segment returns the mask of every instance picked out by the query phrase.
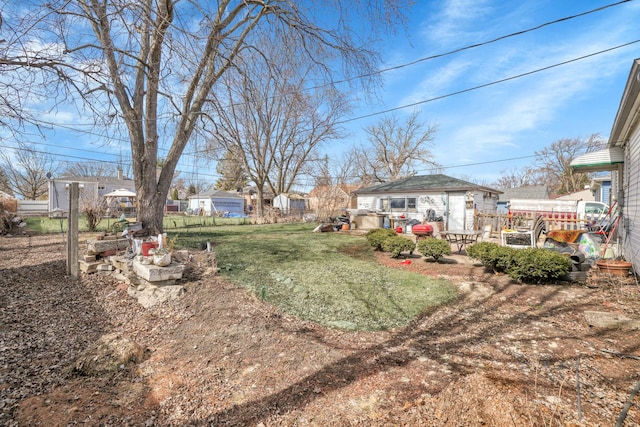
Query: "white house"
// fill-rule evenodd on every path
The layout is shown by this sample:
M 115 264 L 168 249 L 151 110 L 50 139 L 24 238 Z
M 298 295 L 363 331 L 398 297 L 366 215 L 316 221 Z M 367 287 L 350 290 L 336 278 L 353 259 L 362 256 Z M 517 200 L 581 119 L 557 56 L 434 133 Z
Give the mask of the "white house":
M 50 179 L 48 185 L 49 204 L 48 209 L 50 216 L 67 216 L 69 206 L 68 187 L 73 182 L 78 182 L 80 186 L 80 199 L 92 202 L 96 202 L 106 194 L 119 189 L 123 189 L 135 192 L 135 186 L 133 180 L 123 176 L 120 169 L 117 177 L 88 177 L 66 176 L 58 178 Z
M 244 214 L 244 201 L 243 197 L 220 190 L 212 190 L 193 195 L 188 197 L 188 210 L 194 214 L 207 216 L 227 214 Z
M 446 230 L 473 229 L 474 213 L 496 213 L 498 197 L 501 191 L 465 181 L 441 174 L 432 175 L 414 176 L 357 190 L 357 214 L 372 213 L 383 219 L 409 221 L 414 219 L 422 222 L 433 221 L 441 217 Z
M 640 212 L 637 208 L 640 202 L 640 59 L 635 59 L 632 66 L 612 128 L 606 149 L 580 156 L 572 161 L 571 166 L 575 170 L 585 172 L 612 171 L 611 194 L 612 204 L 617 202 L 618 214 L 614 219 L 617 233 L 614 243 L 622 257 L 632 263 L 635 271 L 640 273 Z

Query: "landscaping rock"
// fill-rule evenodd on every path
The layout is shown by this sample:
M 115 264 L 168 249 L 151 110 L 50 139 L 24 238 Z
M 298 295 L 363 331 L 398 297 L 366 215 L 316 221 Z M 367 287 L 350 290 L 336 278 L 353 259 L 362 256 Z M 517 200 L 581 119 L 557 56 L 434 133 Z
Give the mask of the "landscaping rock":
M 114 240 L 87 240 L 87 255 L 93 255 L 100 254 L 105 252 L 114 251 L 122 251 L 128 248 L 129 243 L 127 239 L 118 239 Z
M 97 270 L 99 265 L 104 265 L 104 263 L 100 261 L 94 262 L 87 262 L 80 260 L 79 263 L 79 267 L 81 272 L 88 273 L 88 274 L 95 273 Z
M 133 270 L 139 277 L 149 282 L 155 282 L 181 279 L 185 268 L 184 264 L 172 263 L 167 266 L 162 267 L 150 264 L 151 265 L 146 265 L 136 258 L 133 262 Z
M 183 285 L 174 285 L 175 281 L 169 281 L 161 284 L 146 282 L 144 280 L 140 280 L 138 285 L 127 287 L 127 293 L 134 298 L 145 308 L 150 308 L 158 304 L 181 297 L 185 292 Z
M 588 325 L 593 327 L 610 329 L 631 330 L 636 330 L 640 329 L 640 320 L 634 319 L 631 318 L 619 313 L 615 313 L 594 311 L 585 311 L 584 316 Z
M 138 344 L 116 333 L 102 335 L 99 340 L 90 346 L 75 362 L 73 366 L 73 371 L 79 374 L 89 376 L 98 376 L 104 374 L 115 373 L 123 369 L 127 364 L 141 362 L 144 356 L 144 348 Z

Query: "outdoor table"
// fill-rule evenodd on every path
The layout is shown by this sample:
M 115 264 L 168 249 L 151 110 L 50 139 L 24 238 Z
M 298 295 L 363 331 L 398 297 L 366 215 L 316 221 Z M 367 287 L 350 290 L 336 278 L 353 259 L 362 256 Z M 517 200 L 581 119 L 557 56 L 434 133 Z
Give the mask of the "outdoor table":
M 450 244 L 455 244 L 458 249 L 458 253 L 461 253 L 462 249 L 468 244 L 472 244 L 477 242 L 478 238 L 483 234 L 483 230 L 447 230 L 439 233 L 444 236 Z

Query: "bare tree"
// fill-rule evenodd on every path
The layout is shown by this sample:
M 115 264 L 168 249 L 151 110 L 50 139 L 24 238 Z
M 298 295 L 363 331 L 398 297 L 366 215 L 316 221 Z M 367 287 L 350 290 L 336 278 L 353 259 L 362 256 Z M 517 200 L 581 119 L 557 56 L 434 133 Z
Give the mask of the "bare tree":
M 259 56 L 249 51 L 236 65 L 239 72 L 229 73 L 225 78 L 225 94 L 218 94 L 219 100 L 216 116 L 220 125 L 216 129 L 214 144 L 222 147 L 225 153 L 232 152 L 238 155 L 244 170 L 257 189 L 256 215 L 263 216 L 263 195 L 266 188 L 276 195 L 290 192 L 296 181 L 316 157 L 316 151 L 321 144 L 340 135 L 335 123 L 347 109 L 343 95 L 329 87 L 306 90 L 307 79 L 314 74 L 311 66 L 300 62 L 300 58 L 291 55 L 286 46 L 272 46 L 261 50 L 276 60 L 267 64 Z
M 10 195 L 13 196 L 13 191 L 11 188 L 8 177 L 7 176 L 2 167 L 0 165 L 0 191 L 1 191 Z
M 240 54 L 257 48 L 256 40 L 275 40 L 287 46 L 290 55 L 307 60 L 323 73 L 324 81 L 330 80 L 335 72 L 340 78 L 372 74 L 377 64 L 377 54 L 368 46 L 375 46 L 374 40 L 362 37 L 364 33 L 353 31 L 351 25 L 369 20 L 371 30 L 394 27 L 407 0 L 384 0 L 343 2 L 326 0 L 302 4 L 288 0 L 222 0 L 214 2 L 203 0 L 113 0 L 109 1 L 81 0 L 41 0 L 41 8 L 7 8 L 3 13 L 19 14 L 22 9 L 39 12 L 24 29 L 11 44 L 22 55 L 17 62 L 8 57 L 0 63 L 7 70 L 11 66 L 17 83 L 21 69 L 45 70 L 64 84 L 56 99 L 61 100 L 75 93 L 72 102 L 93 110 L 96 123 L 107 126 L 114 135 L 126 134 L 130 140 L 139 219 L 149 229 L 161 231 L 164 204 L 180 157 L 194 133 L 202 129 L 204 110 L 210 96 L 224 75 L 235 66 Z M 168 149 L 161 171 L 155 175 L 159 146 Z M 40 50 L 32 49 L 30 42 L 46 39 L 48 48 Z M 316 23 L 315 10 L 323 11 L 318 18 L 323 24 Z
M 28 200 L 36 200 L 47 194 L 48 190 L 48 177 L 54 174 L 59 169 L 59 165 L 51 155 L 45 152 L 37 150 L 35 144 L 28 144 L 21 141 L 16 149 L 0 152 L 0 167 L 7 178 L 9 187 L 14 194 L 19 195 Z
M 419 164 L 437 167 L 437 163 L 433 159 L 433 155 L 429 149 L 433 142 L 437 128 L 431 125 L 427 125 L 420 120 L 418 112 L 415 112 L 403 122 L 395 115 L 384 117 L 378 124 L 372 125 L 365 129 L 368 135 L 369 145 L 363 145 L 354 148 L 351 154 L 353 158 L 357 158 L 358 174 L 362 182 L 367 184 L 387 182 L 416 174 L 415 166 Z
M 313 177 L 315 185 L 339 185 L 343 184 L 348 185 L 352 185 L 357 184 L 355 174 L 356 166 L 353 158 L 348 153 L 345 156 L 333 157 L 326 155 L 320 160 L 316 162 L 316 167 L 313 173 Z
M 531 166 L 527 166 L 522 168 L 514 168 L 507 171 L 505 170 L 501 171 L 502 176 L 493 183 L 491 185 L 499 189 L 517 188 L 521 187 L 537 185 L 544 185 L 544 177 L 539 170 Z
M 2 17 L 0 24 L 0 126 L 17 136 L 26 124 L 34 124 L 39 127 L 50 127 L 42 120 L 34 106 L 48 106 L 52 111 L 56 106 L 56 100 L 65 101 L 70 93 L 67 89 L 76 85 L 72 78 L 76 73 L 77 65 L 65 63 L 63 45 L 49 42 L 48 37 L 37 30 L 50 16 L 34 5 L 2 2 Z M 59 72 L 64 68 L 70 72 Z
M 95 231 L 104 216 L 106 215 L 108 206 L 104 197 L 96 197 L 95 193 L 89 192 L 90 193 L 81 192 L 79 202 L 79 211 L 86 216 L 88 231 Z
M 116 176 L 119 167 L 109 162 L 74 162 L 76 163 L 71 163 L 66 166 L 63 172 L 64 175 L 83 177 L 105 177 Z
M 539 173 L 543 175 L 545 184 L 550 188 L 552 192 L 559 194 L 565 194 L 581 190 L 590 182 L 590 177 L 588 174 L 575 172 L 570 166 L 571 161 L 580 155 L 599 150 L 604 146 L 605 142 L 598 134 L 593 134 L 584 140 L 577 138 L 568 139 L 570 138 L 561 139 L 554 142 L 549 146 L 535 153 L 536 157 L 535 162 Z
M 317 162 L 317 169 L 313 175 L 315 186 L 310 195 L 314 200 L 316 212 L 321 218 L 337 215 L 341 213 L 341 209 L 349 206 L 351 192 L 360 185 L 354 182 L 354 162 L 347 156 L 336 158 L 330 158 L 327 154 L 322 161 Z

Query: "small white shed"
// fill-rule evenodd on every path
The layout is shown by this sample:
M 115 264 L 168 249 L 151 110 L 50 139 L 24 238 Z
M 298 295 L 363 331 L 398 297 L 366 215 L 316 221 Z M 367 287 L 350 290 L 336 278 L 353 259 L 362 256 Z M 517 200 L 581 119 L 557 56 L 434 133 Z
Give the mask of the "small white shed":
M 213 190 L 194 195 L 188 197 L 188 208 L 193 214 L 209 216 L 228 213 L 233 214 L 244 214 L 244 199 L 236 195 L 220 190 Z
M 304 213 L 306 206 L 306 202 L 305 197 L 299 194 L 295 194 L 281 193 L 273 199 L 272 204 L 274 208 L 279 209 L 282 214 Z

